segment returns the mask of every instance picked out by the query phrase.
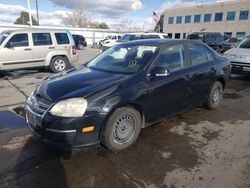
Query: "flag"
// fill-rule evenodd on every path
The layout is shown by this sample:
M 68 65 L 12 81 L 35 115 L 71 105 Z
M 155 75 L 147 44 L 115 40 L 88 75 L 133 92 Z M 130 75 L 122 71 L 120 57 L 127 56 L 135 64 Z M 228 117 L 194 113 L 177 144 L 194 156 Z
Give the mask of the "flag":
M 158 16 L 154 11 L 153 14 L 153 18 L 152 18 L 155 23 L 158 23 L 160 20 L 160 16 Z

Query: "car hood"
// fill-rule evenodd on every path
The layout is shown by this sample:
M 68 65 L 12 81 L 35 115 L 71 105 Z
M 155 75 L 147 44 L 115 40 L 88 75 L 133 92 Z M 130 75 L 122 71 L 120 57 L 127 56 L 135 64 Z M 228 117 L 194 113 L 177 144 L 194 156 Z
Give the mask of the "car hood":
M 79 97 L 85 97 L 100 90 L 113 86 L 120 83 L 129 77 L 129 75 L 117 74 L 101 71 L 90 69 L 86 67 L 82 67 L 75 70 L 58 74 L 46 79 L 36 90 L 36 94 L 48 100 L 53 101 L 57 101 L 68 98 Z
M 233 48 L 229 50 L 224 53 L 225 54 L 241 56 L 250 56 L 250 49 L 238 48 Z

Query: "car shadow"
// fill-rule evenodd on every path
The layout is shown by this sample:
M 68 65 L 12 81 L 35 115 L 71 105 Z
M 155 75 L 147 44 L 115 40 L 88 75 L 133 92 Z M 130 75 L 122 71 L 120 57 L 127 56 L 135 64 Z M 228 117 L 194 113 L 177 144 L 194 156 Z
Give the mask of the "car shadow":
M 63 165 L 61 161 L 69 159 L 71 156 L 71 151 L 67 151 L 61 150 L 42 142 L 32 136 L 26 143 L 22 149 L 16 161 L 15 169 L 16 183 L 17 187 L 21 188 L 34 187 L 54 187 L 67 188 L 68 186 L 67 180 Z
M 4 161 L 0 166 L 0 187 L 17 187 L 21 188 L 34 187 L 68 187 L 67 180 L 62 162 L 71 158 L 73 152 L 58 149 L 52 146 L 41 141 L 31 134 L 30 130 L 28 128 L 25 120 L 23 116 L 22 109 L 18 109 L 19 115 L 9 111 L 0 111 L 0 161 Z

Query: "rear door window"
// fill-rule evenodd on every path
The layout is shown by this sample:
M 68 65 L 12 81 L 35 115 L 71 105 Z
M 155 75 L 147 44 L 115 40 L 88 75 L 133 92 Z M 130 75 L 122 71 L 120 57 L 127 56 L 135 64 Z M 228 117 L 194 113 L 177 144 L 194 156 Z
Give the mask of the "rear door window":
M 32 34 L 33 44 L 35 46 L 50 45 L 52 45 L 52 42 L 50 33 L 34 33 Z
M 59 45 L 62 44 L 70 44 L 70 42 L 67 34 L 65 33 L 55 33 L 55 35 L 57 42 Z
M 29 46 L 28 35 L 27 33 L 24 33 L 20 34 L 16 34 L 13 36 L 11 38 L 6 45 L 8 48 L 8 46 L 17 47 L 25 47 Z
M 208 58 L 203 45 L 199 44 L 188 44 L 188 48 L 191 60 L 191 62 L 192 66 L 193 66 L 206 63 L 208 62 Z

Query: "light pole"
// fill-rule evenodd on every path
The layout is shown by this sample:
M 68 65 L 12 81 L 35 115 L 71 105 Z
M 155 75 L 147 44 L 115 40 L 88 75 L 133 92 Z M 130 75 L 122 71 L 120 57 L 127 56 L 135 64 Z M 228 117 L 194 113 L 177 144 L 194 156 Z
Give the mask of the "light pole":
M 31 1 L 27 0 L 28 5 L 29 17 L 30 26 L 32 26 L 32 19 L 30 6 L 30 2 Z
M 38 0 L 36 0 L 36 8 L 37 18 L 37 22 L 39 26 L 39 19 L 38 6 Z

